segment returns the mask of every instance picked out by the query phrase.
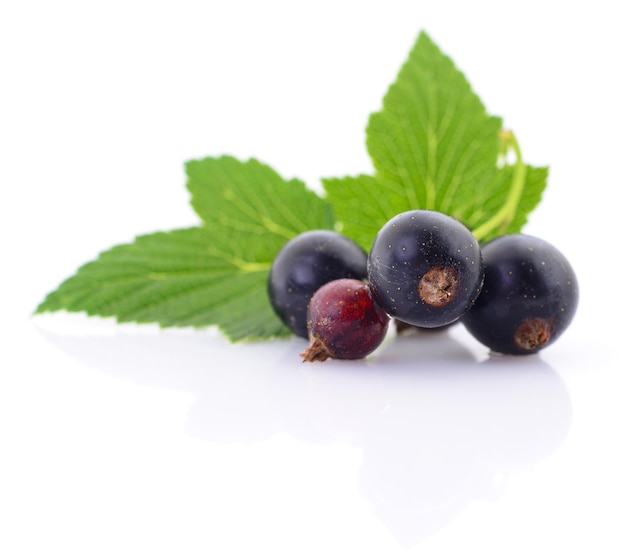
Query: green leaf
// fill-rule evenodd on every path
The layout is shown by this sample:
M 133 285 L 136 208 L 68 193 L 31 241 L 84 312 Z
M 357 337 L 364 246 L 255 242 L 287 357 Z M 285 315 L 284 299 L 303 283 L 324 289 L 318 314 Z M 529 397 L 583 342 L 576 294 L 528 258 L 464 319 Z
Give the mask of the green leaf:
M 97 259 L 81 267 L 76 274 L 65 281 L 37 307 L 37 312 L 63 310 L 85 312 L 89 315 L 114 316 L 121 322 L 158 323 L 164 326 L 204 326 L 218 324 L 228 337 L 235 339 L 286 335 L 286 330 L 275 316 L 265 294 L 266 268 L 243 270 L 234 260 L 222 257 L 219 247 L 215 247 L 215 236 L 207 229 L 198 227 L 138 236 L 133 243 L 116 246 L 100 254 Z
M 400 212 L 418 208 L 437 210 L 453 216 L 478 232 L 477 237 L 483 241 L 505 231 L 519 231 L 530 211 L 536 206 L 546 185 L 547 171 L 535 169 L 522 163 L 519 147 L 510 132 L 502 132 L 502 119 L 490 115 L 462 73 L 423 31 L 383 99 L 383 109 L 370 115 L 366 133 L 366 145 L 375 169 L 374 175 L 322 179 L 323 185 L 342 231 L 368 249 L 378 229 L 388 220 Z M 503 166 L 498 162 L 509 149 L 515 150 L 519 160 L 514 165 Z
M 367 147 L 375 168 L 385 186 L 401 195 L 407 208 L 420 207 L 450 212 L 455 196 L 471 193 L 486 171 L 495 166 L 499 153 L 498 133 L 502 124 L 500 118 L 489 116 L 477 95 L 472 91 L 469 83 L 448 57 L 444 55 L 425 33 L 421 33 L 406 62 L 384 97 L 382 110 L 370 116 L 367 131 Z
M 297 180 L 286 181 L 268 167 L 256 161 L 241 162 L 229 157 L 188 162 L 187 169 L 194 206 L 205 222 L 205 226 L 156 233 L 137 237 L 132 243 L 115 246 L 80 268 L 76 274 L 65 281 L 41 303 L 36 312 L 67 310 L 102 316 L 115 316 L 119 322 L 156 322 L 163 326 L 202 326 L 217 325 L 232 341 L 268 338 L 290 334 L 272 310 L 267 294 L 267 276 L 275 254 L 289 238 L 306 229 L 332 227 L 331 213 L 327 204 Z
M 217 158 L 208 158 L 186 162 L 187 186 L 192 196 L 191 204 L 206 226 L 215 231 L 216 235 L 228 239 L 228 245 L 234 256 L 241 258 L 244 251 L 245 258 L 255 262 L 262 261 L 269 264 L 277 252 L 287 240 L 299 233 L 316 228 L 333 229 L 334 221 L 330 205 L 298 179 L 286 181 L 270 167 L 254 159 L 244 163 L 232 157 L 224 156 Z
M 368 252 L 374 238 L 380 227 L 396 213 L 395 207 L 403 203 L 402 196 L 396 196 L 392 189 L 386 190 L 378 179 L 370 175 L 362 174 L 354 177 L 349 176 L 338 178 L 323 178 L 322 182 L 327 195 L 327 199 L 332 203 L 333 209 L 338 221 L 337 226 L 342 233 L 350 237 Z

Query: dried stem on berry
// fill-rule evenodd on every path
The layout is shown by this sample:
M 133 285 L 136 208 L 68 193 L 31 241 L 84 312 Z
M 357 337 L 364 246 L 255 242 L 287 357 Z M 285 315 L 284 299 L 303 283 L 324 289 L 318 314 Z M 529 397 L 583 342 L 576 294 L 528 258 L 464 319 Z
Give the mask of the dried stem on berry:
M 313 338 L 310 344 L 299 356 L 303 358 L 303 362 L 307 362 L 324 361 L 330 357 L 330 353 L 322 340 L 318 338 Z

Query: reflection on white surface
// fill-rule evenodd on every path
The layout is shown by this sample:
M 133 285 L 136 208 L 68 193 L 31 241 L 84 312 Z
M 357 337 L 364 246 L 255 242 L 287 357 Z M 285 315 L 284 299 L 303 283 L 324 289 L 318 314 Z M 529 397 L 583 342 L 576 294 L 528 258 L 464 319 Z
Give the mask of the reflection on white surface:
M 110 375 L 155 387 L 185 391 L 197 397 L 188 414 L 186 429 L 189 434 L 216 443 L 256 443 L 282 432 L 312 444 L 345 443 L 363 450 L 359 481 L 360 490 L 375 513 L 402 546 L 409 547 L 445 526 L 474 501 L 498 499 L 512 473 L 541 461 L 555 451 L 567 435 L 572 415 L 571 401 L 563 381 L 540 357 L 509 358 L 501 357 L 480 358 L 457 339 L 453 331 L 402 336 L 387 342 L 371 361 L 301 364 L 298 354 L 306 344 L 300 339 L 234 346 L 212 332 L 161 332 L 151 328 L 115 327 L 90 336 L 40 331 L 51 343 L 86 365 Z

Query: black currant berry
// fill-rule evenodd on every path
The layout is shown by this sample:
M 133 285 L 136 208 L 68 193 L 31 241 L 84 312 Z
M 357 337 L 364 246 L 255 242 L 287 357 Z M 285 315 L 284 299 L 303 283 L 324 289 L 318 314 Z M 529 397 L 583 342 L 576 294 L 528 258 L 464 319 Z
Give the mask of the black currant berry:
M 349 238 L 336 232 L 328 230 L 313 230 L 299 234 L 287 242 L 275 257 L 270 270 L 268 281 L 268 291 L 270 302 L 276 313 L 287 327 L 300 337 L 308 338 L 307 325 L 307 307 L 312 296 L 321 286 L 332 280 L 343 278 L 366 279 L 367 254 L 359 245 Z
M 323 361 L 330 357 L 334 359 L 362 359 L 375 350 L 383 341 L 388 328 L 389 316 L 376 304 L 366 283 L 353 279 L 338 279 L 325 284 L 315 292 L 310 302 L 308 310 L 308 326 L 310 345 L 301 355 L 306 362 Z
M 373 242 L 368 258 L 368 279 L 375 301 L 391 316 L 407 324 L 427 328 L 441 327 L 457 320 L 471 305 L 479 294 L 483 280 L 483 271 L 480 247 L 470 230 L 454 218 L 439 212 L 427 210 L 412 210 L 401 213 L 390 220 L 381 228 Z
M 578 303 L 578 285 L 574 271 L 564 255 L 548 242 L 530 235 L 517 234 L 498 237 L 485 244 L 482 249 L 485 268 L 485 282 L 481 293 L 473 307 L 461 318 L 468 331 L 480 342 L 495 352 L 518 355 L 535 353 L 553 343 L 572 322 Z

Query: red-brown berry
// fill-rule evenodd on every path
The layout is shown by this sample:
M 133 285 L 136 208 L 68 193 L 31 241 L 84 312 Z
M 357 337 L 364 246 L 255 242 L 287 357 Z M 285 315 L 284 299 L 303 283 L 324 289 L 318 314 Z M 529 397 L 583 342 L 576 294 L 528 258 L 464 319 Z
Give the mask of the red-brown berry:
M 334 359 L 362 359 L 374 351 L 383 341 L 387 331 L 390 317 L 375 303 L 367 284 L 362 281 L 354 279 L 339 279 L 330 282 L 318 289 L 312 297 L 308 308 L 307 321 L 310 343 L 308 347 L 301 355 L 306 362 L 323 361 L 330 357 Z

